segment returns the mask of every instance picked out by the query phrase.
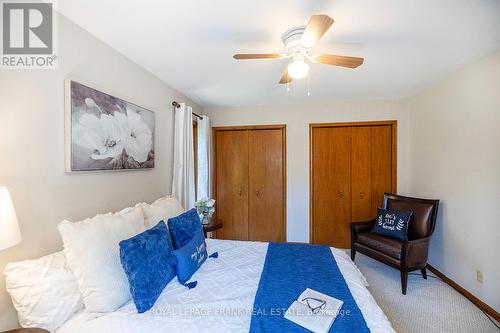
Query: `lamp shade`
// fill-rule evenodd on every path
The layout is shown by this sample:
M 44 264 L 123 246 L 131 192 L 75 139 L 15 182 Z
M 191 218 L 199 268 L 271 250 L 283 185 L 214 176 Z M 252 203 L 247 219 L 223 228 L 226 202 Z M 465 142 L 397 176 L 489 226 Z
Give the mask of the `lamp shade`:
M 13 246 L 17 244 L 21 241 L 21 234 L 19 228 L 16 214 L 13 203 L 8 190 L 6 187 L 0 186 L 0 250 L 3 250 L 9 247 Z

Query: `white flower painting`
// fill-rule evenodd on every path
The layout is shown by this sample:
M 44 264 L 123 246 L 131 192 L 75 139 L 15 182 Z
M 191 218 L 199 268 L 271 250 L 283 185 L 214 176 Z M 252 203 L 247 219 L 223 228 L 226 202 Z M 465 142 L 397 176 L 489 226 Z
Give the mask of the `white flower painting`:
M 67 85 L 69 100 L 67 104 L 67 142 L 69 150 L 67 158 L 67 171 L 89 171 L 106 170 L 145 169 L 154 167 L 154 134 L 155 120 L 153 112 L 118 98 L 114 97 L 73 81 L 68 81 Z

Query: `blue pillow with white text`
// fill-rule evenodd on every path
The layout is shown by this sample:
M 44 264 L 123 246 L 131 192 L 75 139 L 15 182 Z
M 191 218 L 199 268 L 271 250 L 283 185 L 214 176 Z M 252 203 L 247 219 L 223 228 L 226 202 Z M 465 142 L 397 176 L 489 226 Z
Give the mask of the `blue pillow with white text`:
M 194 234 L 190 241 L 181 248 L 174 250 L 175 257 L 177 262 L 176 267 L 176 272 L 179 283 L 184 285 L 207 259 L 207 253 L 205 239 L 201 230 Z
M 397 211 L 387 210 L 379 208 L 378 213 L 372 232 L 401 240 L 407 240 L 407 232 L 411 217 L 414 212 L 401 211 Z
M 130 291 L 138 313 L 142 313 L 151 309 L 165 287 L 173 278 L 175 274 L 175 257 L 165 221 L 160 221 L 156 226 L 133 237 L 119 242 L 121 263 L 129 282 Z
M 184 246 L 189 243 L 194 235 L 199 232 L 203 233 L 201 224 L 199 216 L 197 211 L 194 208 L 186 212 L 175 217 L 168 219 L 168 226 L 170 233 L 174 249 L 178 249 Z

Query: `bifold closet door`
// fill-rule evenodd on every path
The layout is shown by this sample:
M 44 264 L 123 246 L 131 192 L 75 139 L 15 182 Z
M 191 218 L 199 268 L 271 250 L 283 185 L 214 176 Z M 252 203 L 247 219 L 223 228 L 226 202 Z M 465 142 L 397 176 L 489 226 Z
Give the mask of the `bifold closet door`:
M 351 175 L 351 127 L 312 127 L 312 154 L 311 158 L 312 178 L 312 217 L 311 229 L 312 235 L 312 242 L 316 244 L 324 244 L 344 248 L 348 248 L 350 244 L 349 224 L 352 220 L 350 215 L 351 209 L 351 185 L 350 181 Z
M 372 127 L 368 126 L 352 127 L 352 160 L 351 167 L 352 173 L 351 177 L 352 181 L 351 190 L 352 190 L 351 203 L 352 207 L 351 218 L 352 222 L 369 221 L 372 217 Z
M 248 152 L 248 130 L 216 131 L 216 177 L 217 181 L 216 190 L 217 207 L 216 212 L 217 219 L 223 223 L 223 228 L 217 232 L 217 237 L 222 239 L 241 240 L 248 240 Z
M 345 248 L 350 248 L 350 231 L 349 224 L 352 222 L 369 221 L 376 217 L 378 207 L 381 207 L 384 192 L 397 193 L 396 182 L 396 129 L 397 123 L 393 121 L 382 121 L 380 122 L 316 124 L 311 125 L 311 199 L 310 203 L 311 215 L 310 228 L 311 236 L 310 241 L 317 244 L 325 244 L 336 247 Z
M 249 240 L 262 241 L 284 241 L 284 235 L 283 224 L 284 218 L 283 214 L 284 194 L 283 182 L 284 178 L 284 138 L 282 129 L 258 129 L 249 131 L 249 233 Z
M 371 159 L 372 187 L 372 205 L 371 218 L 375 218 L 377 214 L 377 208 L 381 207 L 384 193 L 387 192 L 391 193 L 397 189 L 393 188 L 394 181 L 392 178 L 394 173 L 392 169 L 396 167 L 393 161 L 393 130 L 392 126 L 387 125 L 387 126 L 372 126 L 371 139 L 372 150 Z

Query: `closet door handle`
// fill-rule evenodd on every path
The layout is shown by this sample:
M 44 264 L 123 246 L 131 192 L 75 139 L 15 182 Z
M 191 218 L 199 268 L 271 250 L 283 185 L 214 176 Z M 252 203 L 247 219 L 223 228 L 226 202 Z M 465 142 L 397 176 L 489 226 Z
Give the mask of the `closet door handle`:
M 360 198 L 363 199 L 364 195 L 364 193 L 362 192 L 360 192 Z
M 239 197 L 242 197 L 242 189 L 239 189 L 237 193 L 238 193 Z
M 258 190 L 256 190 L 255 193 L 258 198 L 260 194 L 260 191 Z
M 341 200 L 343 197 L 343 192 L 342 189 L 339 193 Z

